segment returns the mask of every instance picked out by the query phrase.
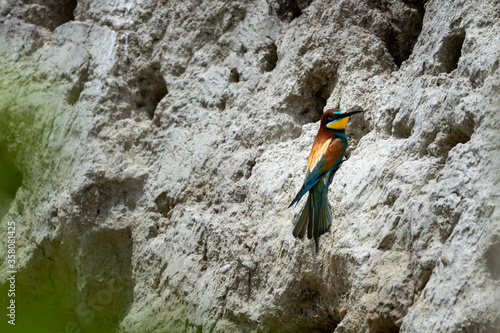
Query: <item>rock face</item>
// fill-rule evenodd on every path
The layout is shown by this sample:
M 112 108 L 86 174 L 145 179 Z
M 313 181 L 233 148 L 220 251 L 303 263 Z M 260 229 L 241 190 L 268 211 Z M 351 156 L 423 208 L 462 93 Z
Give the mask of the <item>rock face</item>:
M 320 0 L 236 1 L 97 0 L 40 1 L 0 0 L 0 154 L 2 187 L 0 193 L 1 238 L 7 239 L 7 221 L 16 222 L 18 328 L 46 332 L 500 332 L 500 2 L 483 0 L 381 1 Z M 286 209 L 302 184 L 307 157 L 323 110 L 336 107 L 365 109 L 363 116 L 353 117 L 347 128 L 351 154 L 331 183 L 329 201 L 334 215 L 331 230 L 320 238 L 320 253 L 315 254 L 313 241 L 295 239 L 290 232 L 301 207 Z M 0 248 L 2 297 L 7 294 L 7 247 Z

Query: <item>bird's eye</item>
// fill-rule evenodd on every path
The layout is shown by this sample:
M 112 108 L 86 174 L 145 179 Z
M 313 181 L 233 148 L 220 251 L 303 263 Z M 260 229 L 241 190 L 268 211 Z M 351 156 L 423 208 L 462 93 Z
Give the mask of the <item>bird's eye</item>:
M 334 119 L 334 117 L 330 115 L 326 117 L 325 118 L 325 124 L 327 124 L 333 121 Z

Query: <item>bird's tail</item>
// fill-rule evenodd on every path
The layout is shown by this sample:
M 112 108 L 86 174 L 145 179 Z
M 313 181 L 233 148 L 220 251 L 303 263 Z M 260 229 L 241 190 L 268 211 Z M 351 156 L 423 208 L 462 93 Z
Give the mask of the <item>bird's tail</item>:
M 310 190 L 306 203 L 297 222 L 296 223 L 293 231 L 293 235 L 301 239 L 303 238 L 307 230 L 307 236 L 310 240 L 314 236 L 316 247 L 316 252 L 318 252 L 318 248 L 319 236 L 326 232 L 329 229 L 332 218 L 330 210 L 327 203 L 327 188 L 325 187 L 321 189 L 314 188 Z

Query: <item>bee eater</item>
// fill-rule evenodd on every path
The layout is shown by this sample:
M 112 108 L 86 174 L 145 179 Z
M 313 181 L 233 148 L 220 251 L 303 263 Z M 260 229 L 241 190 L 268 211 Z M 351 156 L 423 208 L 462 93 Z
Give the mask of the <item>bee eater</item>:
M 327 193 L 328 187 L 335 173 L 341 165 L 348 143 L 345 130 L 349 117 L 357 113 L 364 112 L 359 110 L 344 112 L 338 109 L 329 109 L 321 115 L 320 127 L 308 158 L 307 169 L 303 185 L 289 207 L 295 204 L 301 199 L 304 194 L 309 193 L 306 203 L 296 223 L 293 232 L 293 236 L 303 239 L 307 228 L 307 233 L 308 239 L 314 238 L 316 246 L 316 253 L 318 249 L 319 236 L 326 232 L 329 228 L 332 218 L 330 210 L 327 203 Z

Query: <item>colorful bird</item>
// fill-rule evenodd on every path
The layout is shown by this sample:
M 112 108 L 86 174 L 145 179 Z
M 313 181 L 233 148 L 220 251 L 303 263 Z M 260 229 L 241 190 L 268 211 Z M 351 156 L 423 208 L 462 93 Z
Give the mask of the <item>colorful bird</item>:
M 327 193 L 328 187 L 335 173 L 341 165 L 348 143 L 345 130 L 349 117 L 357 113 L 364 112 L 359 110 L 344 112 L 338 109 L 329 109 L 322 114 L 319 130 L 309 155 L 304 183 L 297 195 L 290 205 L 290 207 L 298 202 L 305 193 L 309 192 L 307 201 L 293 230 L 293 236 L 303 239 L 307 228 L 307 235 L 310 240 L 314 236 L 316 247 L 316 253 L 318 249 L 319 236 L 326 232 L 329 228 L 332 217 L 327 202 Z

